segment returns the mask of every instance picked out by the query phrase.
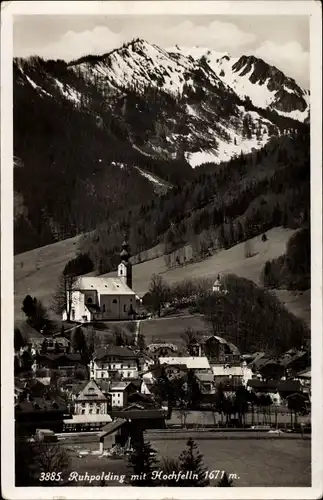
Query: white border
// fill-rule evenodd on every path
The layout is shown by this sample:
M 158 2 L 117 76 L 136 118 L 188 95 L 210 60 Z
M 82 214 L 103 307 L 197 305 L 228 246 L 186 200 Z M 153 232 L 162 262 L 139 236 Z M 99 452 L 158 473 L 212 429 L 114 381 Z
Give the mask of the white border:
M 211 499 L 215 498 L 232 499 L 319 499 L 323 493 L 322 436 L 322 264 L 322 87 L 321 69 L 322 57 L 321 4 L 317 1 L 250 1 L 229 2 L 215 1 L 156 1 L 114 1 L 108 2 L 86 1 L 72 2 L 48 1 L 44 2 L 30 1 L 2 2 L 1 7 L 1 287 L 1 328 L 4 333 L 1 352 L 2 394 L 1 452 L 2 456 L 2 497 L 10 500 L 19 499 L 84 498 L 153 499 L 164 498 L 189 499 Z M 311 75 L 311 167 L 312 287 L 311 291 L 312 369 L 313 430 L 312 437 L 312 487 L 304 488 L 241 488 L 237 487 L 225 489 L 209 488 L 150 488 L 118 487 L 100 488 L 96 487 L 30 488 L 15 488 L 14 483 L 14 425 L 13 372 L 12 368 L 13 350 L 12 338 L 14 319 L 13 296 L 13 182 L 12 91 L 12 19 L 14 15 L 57 14 L 77 14 L 83 15 L 154 15 L 159 14 L 212 15 L 310 15 L 311 46 L 310 51 Z

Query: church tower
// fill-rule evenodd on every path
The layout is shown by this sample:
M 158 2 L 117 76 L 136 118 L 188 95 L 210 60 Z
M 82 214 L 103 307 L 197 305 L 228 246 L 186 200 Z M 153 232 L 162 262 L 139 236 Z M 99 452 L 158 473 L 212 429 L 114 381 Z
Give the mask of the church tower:
M 128 287 L 132 289 L 132 265 L 130 261 L 131 254 L 130 253 L 129 247 L 126 236 L 125 237 L 124 241 L 122 244 L 122 250 L 120 254 L 120 257 L 121 261 L 118 267 L 118 276 Z

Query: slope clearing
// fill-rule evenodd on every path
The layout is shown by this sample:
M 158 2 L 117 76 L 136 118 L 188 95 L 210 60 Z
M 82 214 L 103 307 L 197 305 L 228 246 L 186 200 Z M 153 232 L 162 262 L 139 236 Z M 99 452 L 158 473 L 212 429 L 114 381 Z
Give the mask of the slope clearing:
M 141 295 L 147 292 L 152 273 L 160 273 L 171 284 L 189 278 L 215 276 L 219 273 L 233 273 L 251 280 L 260 285 L 260 273 L 266 261 L 274 259 L 284 254 L 288 240 L 295 231 L 279 227 L 266 232 L 268 238 L 267 242 L 261 242 L 261 235 L 250 240 L 251 257 L 245 259 L 245 244 L 241 243 L 227 250 L 222 250 L 206 260 L 171 269 L 167 268 L 164 257 L 161 257 L 133 266 L 133 287 L 136 292 Z M 62 271 L 67 261 L 75 256 L 80 236 L 73 238 L 15 256 L 15 314 L 16 320 L 24 316 L 21 310 L 21 304 L 24 297 L 27 293 L 34 295 L 43 301 L 45 305 L 49 305 L 59 275 Z M 276 290 L 277 295 L 290 311 L 310 323 L 310 291 L 296 293 L 285 290 Z M 177 321 L 185 323 L 185 328 L 191 320 L 187 318 L 178 318 Z M 154 324 L 154 338 L 159 337 L 159 328 Z M 161 334 L 165 328 L 166 323 L 155 320 L 161 327 Z M 103 276 L 115 276 L 117 272 L 112 272 Z

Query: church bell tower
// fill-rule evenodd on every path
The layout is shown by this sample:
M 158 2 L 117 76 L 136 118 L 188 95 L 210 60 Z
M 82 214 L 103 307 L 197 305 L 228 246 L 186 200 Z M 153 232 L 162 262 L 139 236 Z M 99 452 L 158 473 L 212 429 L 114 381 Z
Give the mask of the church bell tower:
M 132 289 L 132 265 L 130 261 L 131 253 L 130 255 L 129 245 L 127 241 L 127 237 L 125 236 L 124 242 L 122 244 L 122 250 L 120 254 L 120 263 L 118 267 L 118 276 L 128 287 Z

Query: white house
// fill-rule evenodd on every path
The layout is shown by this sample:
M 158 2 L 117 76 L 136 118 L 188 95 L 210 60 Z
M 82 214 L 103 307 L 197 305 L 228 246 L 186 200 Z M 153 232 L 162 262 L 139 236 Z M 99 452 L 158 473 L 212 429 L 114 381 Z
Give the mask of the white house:
M 121 261 L 118 267 L 118 277 L 100 277 L 80 276 L 72 286 L 72 289 L 67 290 L 67 310 L 64 311 L 62 316 L 64 321 L 68 319 L 82 323 L 94 321 L 107 320 L 131 319 L 135 313 L 136 303 L 136 295 L 132 288 L 132 266 L 129 260 L 130 256 L 128 249 L 128 245 L 125 240 L 122 246 L 122 250 L 120 254 Z
M 230 380 L 237 385 L 243 384 L 241 385 L 247 386 L 248 380 L 253 379 L 253 373 L 251 369 L 247 367 L 246 363 L 244 361 L 241 365 L 221 364 L 211 364 L 215 385 L 225 381 Z
M 131 379 L 139 377 L 138 363 L 137 360 L 138 356 L 130 349 L 126 347 L 116 346 L 109 346 L 111 347 L 98 349 L 94 355 L 89 367 L 90 367 L 90 378 L 96 380 L 109 379 L 113 379 L 117 373 L 123 379 Z
M 75 400 L 75 407 L 74 411 L 76 415 L 89 415 L 98 414 L 102 415 L 107 413 L 108 400 L 102 392 L 94 380 L 89 380 L 86 384 L 84 388 L 80 391 Z
M 160 365 L 170 365 L 181 366 L 179 365 L 185 366 L 189 369 L 203 370 L 210 371 L 210 365 L 207 357 L 201 356 L 193 357 L 187 356 L 189 357 L 174 357 L 168 356 L 170 357 L 160 357 L 159 360 Z
M 111 396 L 111 408 L 121 408 L 127 406 L 128 402 L 128 396 L 137 390 L 135 386 L 130 382 L 117 382 L 111 385 L 109 393 Z

